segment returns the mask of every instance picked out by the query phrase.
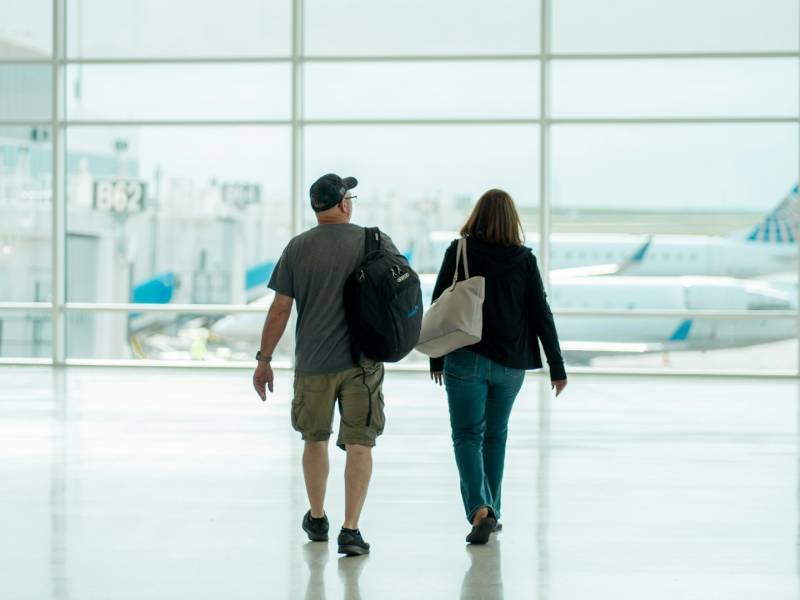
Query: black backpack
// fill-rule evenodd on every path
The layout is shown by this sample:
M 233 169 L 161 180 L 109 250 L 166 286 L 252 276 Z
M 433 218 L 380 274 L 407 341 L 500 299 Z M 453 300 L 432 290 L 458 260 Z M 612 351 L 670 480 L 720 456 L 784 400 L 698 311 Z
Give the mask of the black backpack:
M 419 277 L 403 256 L 389 253 L 381 244 L 381 236 L 379 228 L 366 228 L 365 233 L 365 258 L 345 282 L 344 303 L 351 340 L 353 359 L 357 365 L 361 352 L 368 358 L 380 362 L 396 362 L 405 357 L 418 343 L 423 313 L 421 289 Z

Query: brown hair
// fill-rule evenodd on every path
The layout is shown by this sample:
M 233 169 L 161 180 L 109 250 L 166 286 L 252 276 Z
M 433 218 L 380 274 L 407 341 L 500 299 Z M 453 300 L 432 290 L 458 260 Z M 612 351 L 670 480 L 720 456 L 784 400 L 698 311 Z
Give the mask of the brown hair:
M 520 246 L 524 243 L 524 232 L 519 215 L 512 198 L 507 192 L 499 189 L 490 189 L 480 197 L 460 232 L 461 236 L 469 236 L 489 243 L 505 247 Z

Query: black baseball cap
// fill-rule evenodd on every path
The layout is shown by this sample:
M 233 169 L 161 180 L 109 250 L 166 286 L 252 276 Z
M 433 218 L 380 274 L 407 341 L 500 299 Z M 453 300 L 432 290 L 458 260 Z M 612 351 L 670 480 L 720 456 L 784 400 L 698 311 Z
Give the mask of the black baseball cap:
M 358 183 L 355 177 L 347 177 L 343 178 L 333 173 L 322 176 L 310 187 L 310 196 L 312 209 L 316 212 L 321 212 L 329 209 L 340 203 L 346 195 L 347 191 L 356 187 Z

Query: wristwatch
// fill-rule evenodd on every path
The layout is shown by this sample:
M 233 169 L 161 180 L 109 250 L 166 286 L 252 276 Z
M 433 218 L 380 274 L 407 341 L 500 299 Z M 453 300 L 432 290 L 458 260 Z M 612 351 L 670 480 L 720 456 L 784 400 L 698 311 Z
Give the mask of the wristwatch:
M 272 359 L 272 356 L 265 356 L 262 354 L 260 350 L 259 350 L 256 355 L 255 357 L 257 361 L 266 363 L 270 363 Z

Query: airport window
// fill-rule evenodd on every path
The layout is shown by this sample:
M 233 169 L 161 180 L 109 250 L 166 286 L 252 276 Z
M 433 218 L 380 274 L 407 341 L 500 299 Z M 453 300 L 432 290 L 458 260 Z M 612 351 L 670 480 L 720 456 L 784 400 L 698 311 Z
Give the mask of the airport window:
M 49 121 L 52 113 L 51 89 L 52 85 L 52 69 L 50 65 L 0 65 L 0 121 Z
M 250 302 L 267 293 L 265 282 L 291 233 L 289 206 L 289 128 L 239 126 L 235 127 L 134 127 L 119 128 L 75 127 L 69 129 L 68 148 L 67 297 L 69 301 L 165 303 L 236 304 Z
M 444 253 L 482 192 L 500 186 L 515 197 L 527 237 L 543 271 L 561 338 L 576 343 L 634 342 L 654 347 L 673 337 L 688 336 L 688 349 L 710 348 L 707 361 L 697 352 L 672 352 L 672 364 L 687 368 L 797 370 L 797 230 L 799 139 L 798 3 L 793 0 L 680 0 L 550 1 L 549 45 L 541 47 L 540 0 L 376 2 L 159 0 L 31 0 L 0 4 L 0 358 L 250 361 L 271 294 L 265 286 L 287 240 L 316 223 L 307 201 L 308 186 L 319 174 L 333 171 L 360 179 L 354 221 L 384 228 L 421 275 L 428 297 Z M 767 306 L 783 313 L 756 320 L 701 322 L 680 330 L 671 310 L 760 310 Z M 588 366 L 642 367 L 660 360 L 649 354 L 592 354 Z M 594 310 L 638 308 L 671 311 L 668 317 L 596 316 Z M 292 367 L 292 339 L 288 332 L 277 353 L 280 365 Z M 592 311 L 592 315 L 558 314 L 567 306 Z M 754 367 L 749 357 L 781 356 Z M 172 304 L 191 305 L 179 314 L 164 312 Z M 64 46 L 53 45 L 54 32 L 64 32 Z M 424 357 L 414 353 L 407 361 L 424 367 Z M 703 275 L 706 287 L 683 279 Z M 550 253 L 539 253 L 543 233 Z
M 555 117 L 646 117 L 753 116 L 757 115 L 790 116 L 798 112 L 798 72 L 796 59 L 788 58 L 762 59 L 672 60 L 586 61 L 554 60 L 552 74 L 552 110 Z M 619 88 L 629 90 L 623 96 L 618 93 Z M 582 93 L 591 88 L 592 94 Z
M 306 190 L 316 174 L 330 169 L 330 157 L 335 153 L 336 171 L 359 174 L 359 198 L 353 212 L 357 221 L 377 225 L 390 232 L 399 249 L 407 254 L 421 273 L 435 273 L 438 269 L 445 249 L 466 220 L 476 198 L 499 180 L 506 182 L 504 187 L 516 201 L 524 224 L 533 228 L 537 213 L 537 180 L 526 167 L 539 159 L 534 141 L 538 127 L 525 125 L 503 126 L 362 126 L 310 126 L 306 128 Z M 436 223 L 436 229 L 445 233 L 445 239 L 437 241 L 431 238 L 431 223 Z M 310 208 L 304 207 L 304 227 L 311 226 L 314 218 Z M 491 173 L 482 168 L 489 160 L 496 165 Z M 434 180 L 429 173 L 437 173 Z
M 443 62 L 335 63 L 308 63 L 305 70 L 306 102 L 306 116 L 311 119 L 328 118 L 364 119 L 373 118 L 479 118 L 483 117 L 522 118 L 536 118 L 539 114 L 538 78 L 540 69 L 538 61 L 515 61 Z M 353 81 L 371 83 L 367 86 L 359 86 L 357 93 L 353 93 Z
M 291 75 L 289 65 L 283 64 L 186 64 L 70 65 L 67 72 L 67 108 L 70 119 L 131 119 L 200 120 L 204 119 L 225 120 L 288 119 L 291 115 Z M 129 90 L 158 90 L 158 93 L 134 93 Z
M 306 51 L 309 55 L 481 55 L 530 54 L 539 52 L 539 25 L 540 9 L 538 0 L 498 0 L 490 4 L 480 0 L 442 0 L 435 2 L 416 0 L 377 2 L 370 0 L 352 0 L 346 3 L 332 3 L 326 0 L 308 0 L 305 4 L 306 33 L 305 37 Z M 454 15 L 458 15 L 458 25 L 454 26 Z M 360 25 L 354 30 L 353 23 Z
M 668 3 L 657 0 L 617 0 L 613 3 L 589 2 L 582 0 L 553 0 L 553 51 L 580 53 L 691 52 L 798 51 L 798 4 L 793 0 L 773 0 L 769 2 L 758 0 L 674 0 Z
M 67 47 L 70 58 L 88 59 L 92 58 L 237 57 L 288 56 L 291 52 L 291 0 L 272 0 L 268 2 L 254 2 L 250 0 L 172 0 L 165 2 L 158 0 L 139 0 L 121 3 L 102 0 L 67 0 Z
M 25 5 L 25 10 L 20 10 L 20 3 L 10 2 L 0 3 L 0 60 L 37 60 L 50 58 L 52 54 L 52 0 L 26 0 Z
M 51 264 L 52 190 L 52 146 L 50 129 L 34 127 L 0 128 L 0 283 L 0 302 L 48 302 L 52 300 L 51 288 L 52 278 Z M 19 324 L 24 316 L 13 312 L 13 323 Z M 9 334 L 13 325 L 7 321 L 5 335 Z M 31 319 L 38 319 L 40 315 L 31 315 Z M 11 346 L 6 346 L 6 352 L 10 352 Z M 0 311 L 0 319 L 5 315 Z

